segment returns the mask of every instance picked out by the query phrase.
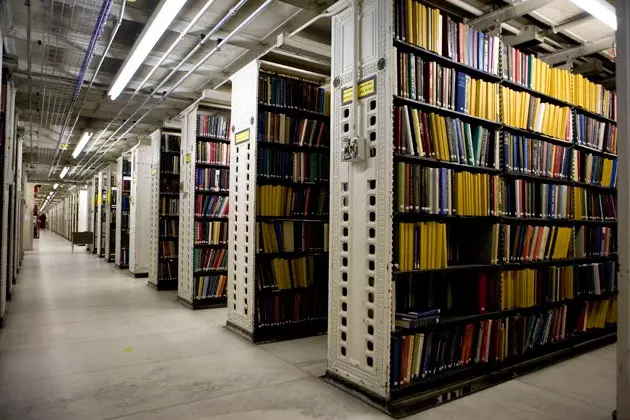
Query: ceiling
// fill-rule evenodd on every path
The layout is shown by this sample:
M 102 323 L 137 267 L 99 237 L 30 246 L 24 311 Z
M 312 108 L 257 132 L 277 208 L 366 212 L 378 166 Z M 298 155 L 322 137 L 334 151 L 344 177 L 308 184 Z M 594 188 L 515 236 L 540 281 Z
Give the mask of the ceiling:
M 254 11 L 263 4 L 265 0 L 248 0 L 219 30 L 167 79 L 172 71 L 236 4 L 239 0 L 215 0 L 162 63 L 161 58 L 208 0 L 189 0 L 150 53 L 122 94 L 113 102 L 107 95 L 114 78 L 159 4 L 158 0 L 126 1 L 122 12 L 123 0 L 114 0 L 93 56 L 87 64 L 83 83 L 77 81 L 104 0 L 31 0 L 30 15 L 31 37 L 30 50 L 32 79 L 29 93 L 28 8 L 23 0 L 4 0 L 0 5 L 0 24 L 7 29 L 4 34 L 5 56 L 17 56 L 17 66 L 13 71 L 13 79 L 18 91 L 16 101 L 24 145 L 24 166 L 31 181 L 54 183 L 65 165 L 73 168 L 55 199 L 62 198 L 70 182 L 85 182 L 96 170 L 110 163 L 148 134 L 176 116 L 203 94 L 217 103 L 229 104 L 231 88 L 227 78 L 246 63 L 261 56 L 268 61 L 293 66 L 326 75 L 330 72 L 330 19 L 320 19 L 298 34 L 302 39 L 322 46 L 328 53 L 275 49 L 277 34 L 293 32 L 321 13 L 337 0 L 274 0 L 258 17 L 248 24 L 204 63 L 202 58 Z M 473 25 L 486 30 L 500 31 L 506 42 L 537 54 L 555 65 L 570 67 L 597 82 L 614 89 L 615 64 L 607 50 L 613 47 L 614 32 L 602 23 L 588 16 L 568 0 L 427 0 L 471 21 Z M 70 156 L 84 131 L 94 132 L 92 140 L 77 160 Z M 173 90 L 175 83 L 188 74 L 187 78 Z M 161 94 L 171 91 L 165 100 Z

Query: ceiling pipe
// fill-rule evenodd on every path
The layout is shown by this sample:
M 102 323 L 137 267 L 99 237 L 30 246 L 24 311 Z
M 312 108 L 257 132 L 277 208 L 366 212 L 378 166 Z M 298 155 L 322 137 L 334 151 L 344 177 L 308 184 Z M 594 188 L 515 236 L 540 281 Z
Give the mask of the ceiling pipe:
M 78 111 L 75 119 L 67 137 L 68 141 L 71 137 L 85 105 L 86 100 L 89 93 L 99 72 L 102 65 L 113 42 L 122 23 L 127 0 L 122 0 L 122 3 L 117 22 L 111 35 L 108 43 L 105 49 L 102 54 L 96 69 L 93 74 L 84 96 L 82 103 Z M 58 158 L 56 163 L 55 161 L 55 168 L 58 166 L 59 160 Z M 69 112 L 67 117 L 70 117 L 71 112 Z M 81 86 L 78 83 L 77 86 Z M 65 123 L 64 126 L 65 129 Z M 63 135 L 63 129 L 62 132 Z
M 31 66 L 32 62 L 31 51 L 31 0 L 26 0 L 25 4 L 27 7 L 27 49 L 28 83 L 29 109 L 29 131 L 30 145 L 31 151 L 33 148 L 33 132 L 32 109 L 32 79 Z
M 244 20 L 224 38 L 191 69 L 183 76 L 179 79 L 177 83 L 168 90 L 158 102 L 153 105 L 136 121 L 122 134 L 118 138 L 101 156 L 105 154 L 110 150 L 127 134 L 160 104 L 166 100 L 170 94 L 213 55 L 221 49 L 231 38 L 237 34 L 246 26 L 266 9 L 275 0 L 266 0 L 263 4 L 256 9 L 253 13 Z M 101 160 L 98 156 L 96 161 Z
M 72 106 L 69 106 L 58 139 L 53 158 L 56 161 L 50 168 L 48 176 L 50 177 L 56 168 L 61 156 L 60 152 L 63 140 L 63 136 L 71 114 L 73 111 L 89 65 L 94 55 L 95 49 L 102 35 L 103 30 L 112 7 L 113 0 L 105 0 L 101 7 L 99 15 L 83 59 L 82 65 L 76 80 L 72 98 Z
M 86 157 L 92 150 L 104 134 L 126 109 L 134 98 L 140 91 L 163 62 L 172 52 L 205 13 L 215 0 L 208 0 L 189 24 L 180 35 L 171 45 L 167 51 L 135 90 L 131 96 L 117 114 L 91 143 L 90 147 L 78 165 L 82 164 Z M 156 86 L 145 100 L 130 117 L 125 120 L 100 146 L 96 153 L 100 152 L 105 146 L 118 132 L 125 124 L 128 121 L 132 120 L 135 115 L 142 109 L 168 79 L 172 76 L 173 71 Z M 213 34 L 223 27 L 226 22 L 245 4 L 247 0 L 241 0 L 238 4 L 231 9 L 214 27 L 210 32 Z M 192 51 L 196 52 L 200 46 L 204 45 L 209 36 L 207 34 Z M 84 167 L 90 165 L 95 156 L 92 156 L 82 167 L 78 175 L 84 172 Z M 177 67 L 177 69 L 192 55 L 190 52 Z

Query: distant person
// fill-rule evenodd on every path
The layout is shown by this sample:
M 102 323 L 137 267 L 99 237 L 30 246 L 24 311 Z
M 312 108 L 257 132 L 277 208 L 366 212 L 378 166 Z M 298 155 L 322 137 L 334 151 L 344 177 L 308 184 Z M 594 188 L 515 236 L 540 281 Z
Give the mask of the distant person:
M 40 228 L 42 229 L 46 229 L 46 222 L 47 216 L 45 214 L 41 214 L 39 217 L 40 223 Z

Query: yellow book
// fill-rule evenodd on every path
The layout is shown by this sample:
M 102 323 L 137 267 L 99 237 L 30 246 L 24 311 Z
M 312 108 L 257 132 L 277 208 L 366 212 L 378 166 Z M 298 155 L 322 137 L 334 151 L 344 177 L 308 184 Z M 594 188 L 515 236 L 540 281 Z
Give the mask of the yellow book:
M 422 27 L 425 26 L 423 21 L 421 19 L 421 5 L 418 1 L 413 1 L 413 12 L 415 23 L 413 30 L 414 30 L 414 43 L 417 45 L 422 46 L 422 42 L 421 35 Z
M 438 118 L 440 138 L 441 145 L 442 151 L 442 159 L 450 162 L 450 156 L 448 142 L 448 138 L 446 128 L 446 121 L 444 117 L 440 116 Z
M 410 0 L 406 0 L 406 8 L 405 6 L 406 12 L 406 41 L 413 44 L 415 40 L 414 31 L 413 13 L 412 13 L 414 1 Z
M 399 237 L 400 235 L 399 241 L 400 245 L 399 246 L 399 271 L 408 271 L 407 264 L 407 255 L 408 251 L 407 236 L 407 223 L 399 223 Z

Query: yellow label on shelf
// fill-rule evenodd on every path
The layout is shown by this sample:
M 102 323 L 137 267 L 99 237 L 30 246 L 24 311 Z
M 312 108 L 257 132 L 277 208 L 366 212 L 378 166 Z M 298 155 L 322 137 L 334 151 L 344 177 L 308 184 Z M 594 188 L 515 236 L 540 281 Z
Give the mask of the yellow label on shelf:
M 68 144 L 62 144 L 61 146 L 61 150 L 67 150 L 68 146 Z
M 136 177 L 133 177 L 132 180 L 132 184 L 135 184 L 136 182 Z
M 239 144 L 250 140 L 250 129 L 248 128 L 246 129 L 235 133 L 235 144 Z
M 191 162 L 191 157 L 190 153 L 187 153 L 185 156 L 185 163 L 187 163 L 187 164 Z
M 111 203 L 112 190 L 108 190 L 107 195 L 107 203 Z
M 157 172 L 157 168 L 152 168 L 152 176 L 153 176 L 157 175 L 158 171 Z
M 361 99 L 372 95 L 376 93 L 376 75 L 369 78 L 359 82 L 358 85 L 358 95 L 359 99 Z M 353 98 L 353 87 L 349 87 L 342 90 L 342 104 L 352 103 Z

